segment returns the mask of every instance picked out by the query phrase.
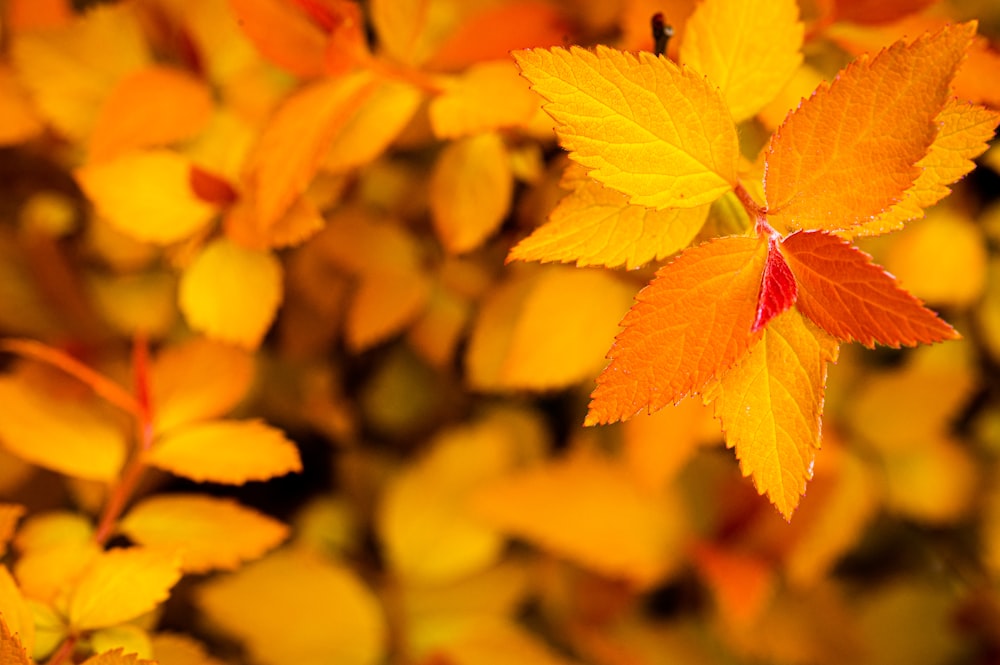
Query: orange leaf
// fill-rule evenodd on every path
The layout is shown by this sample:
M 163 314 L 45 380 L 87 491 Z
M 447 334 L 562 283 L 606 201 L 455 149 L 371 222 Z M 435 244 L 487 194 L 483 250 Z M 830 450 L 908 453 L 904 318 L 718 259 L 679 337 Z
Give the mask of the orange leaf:
M 181 576 L 177 563 L 173 557 L 163 553 L 142 548 L 120 548 L 103 552 L 93 560 L 77 581 L 67 603 L 67 618 L 70 626 L 76 630 L 89 630 L 111 626 L 130 620 L 153 609 L 168 597 L 169 591 Z
M 377 82 L 370 74 L 363 72 L 355 74 L 317 81 L 291 94 L 269 120 L 248 159 L 247 176 L 256 204 L 258 223 L 265 229 L 274 224 L 306 189 L 338 133 L 344 130 L 358 109 L 377 90 Z
M 126 152 L 110 160 L 86 165 L 76 171 L 75 176 L 81 187 L 101 215 L 118 230 L 137 240 L 158 244 L 169 244 L 186 238 L 208 225 L 219 209 L 198 197 L 191 185 L 191 162 L 185 157 L 168 149 L 157 148 L 141 151 Z
M 296 3 L 283 0 L 229 0 L 229 5 L 238 24 L 264 57 L 292 73 L 305 78 L 317 76 L 324 73 L 327 36 L 322 28 L 302 11 L 296 7 Z
M 975 22 L 949 27 L 908 44 L 898 42 L 872 59 L 864 55 L 847 67 L 830 85 L 821 85 L 809 100 L 790 114 L 772 137 L 768 147 L 764 180 L 769 222 L 780 230 L 813 229 L 840 230 L 866 223 L 898 201 L 919 175 L 917 164 L 926 154 L 937 132 L 934 121 L 946 103 L 952 81 L 975 33 Z
M 837 359 L 838 343 L 793 309 L 773 319 L 761 337 L 738 363 L 718 377 L 704 393 L 705 402 L 714 401 L 714 411 L 723 428 L 727 445 L 735 448 L 744 476 L 752 476 L 759 493 L 766 495 L 786 519 L 790 519 L 812 474 L 813 462 L 819 446 L 820 429 L 827 364 Z
M 128 149 L 165 145 L 191 138 L 207 125 L 213 109 L 211 93 L 205 83 L 182 71 L 168 67 L 155 65 L 137 71 L 120 81 L 102 106 L 89 140 L 90 160 L 104 160 Z
M 513 55 L 532 88 L 548 101 L 542 106 L 556 121 L 561 142 L 573 159 L 588 168 L 592 178 L 627 195 L 631 203 L 653 207 L 695 207 L 712 201 L 731 189 L 736 180 L 739 151 L 735 126 L 719 90 L 704 77 L 665 58 L 641 51 L 638 56 L 599 46 L 593 52 L 579 48 L 517 51 Z
M 496 133 L 487 133 L 452 142 L 443 149 L 434 168 L 430 184 L 430 204 L 435 229 L 445 248 L 452 253 L 461 253 L 476 249 L 498 228 L 510 209 L 513 186 L 513 176 L 507 151 L 502 139 Z
M 767 241 L 759 238 L 725 237 L 688 249 L 672 262 L 657 271 L 655 279 L 636 296 L 636 303 L 621 322 L 623 327 L 609 353 L 610 363 L 597 380 L 586 420 L 587 426 L 627 419 L 644 407 L 651 412 L 701 390 L 705 383 L 739 359 L 748 348 L 767 254 Z
M 284 524 L 228 499 L 223 499 L 195 494 L 171 494 L 147 498 L 131 509 L 120 523 L 120 530 L 135 542 L 145 546 L 180 553 L 182 571 L 190 573 L 202 573 L 214 570 L 234 570 L 244 561 L 257 558 L 283 541 L 288 536 L 288 529 Z
M 849 230 L 852 236 L 867 235 L 876 235 L 901 228 L 906 221 L 922 217 L 926 208 L 938 202 L 949 194 L 949 187 L 975 168 L 973 160 L 985 152 L 1000 120 L 1000 113 L 952 98 L 936 118 L 938 127 L 937 134 L 926 155 L 918 162 L 921 172 L 915 182 L 905 193 L 901 200 L 875 219 Z
M 16 582 L 6 567 L 0 563 L 0 609 L 0 625 L 4 631 L 3 638 L 13 638 L 26 649 L 33 650 L 35 641 L 35 621 L 32 612 Z M 4 650 L 7 639 L 0 639 L 0 663 L 7 665 L 12 662 L 4 658 Z
M 917 299 L 899 286 L 894 278 L 872 262 L 871 257 L 852 246 L 845 240 L 821 231 L 796 232 L 782 241 L 781 248 L 798 285 L 797 309 L 827 332 L 843 342 L 857 341 L 871 348 L 876 343 L 898 347 L 960 338 L 958 333 Z
M 538 108 L 537 96 L 532 93 L 512 62 L 506 61 L 475 64 L 445 86 L 443 92 L 432 99 L 428 110 L 432 128 L 438 138 L 451 139 L 511 126 L 523 125 L 532 119 Z
M 867 24 L 889 23 L 911 14 L 916 14 L 939 0 L 838 0 L 834 1 L 835 9 L 835 20 Z
M 302 467 L 297 449 L 280 430 L 255 420 L 247 421 L 220 420 L 192 425 L 169 433 L 160 439 L 149 452 L 149 461 L 152 465 L 199 482 L 213 482 L 239 485 L 254 480 L 263 480 L 293 472 L 300 472 Z
M 24 647 L 21 642 L 17 633 L 8 628 L 4 615 L 0 612 L 0 661 L 5 665 L 33 665 L 33 661 L 28 656 Z
M 430 68 L 450 71 L 464 69 L 479 61 L 507 59 L 511 50 L 553 46 L 565 43 L 570 29 L 569 22 L 550 4 L 536 0 L 515 0 L 475 12 L 460 21 L 456 30 L 441 43 L 426 64 Z
M 14 73 L 8 65 L 0 63 L 0 145 L 9 145 L 32 139 L 41 133 L 44 128 L 42 121 L 28 96 L 27 91 L 16 79 Z
M 775 593 L 777 578 L 773 565 L 758 556 L 727 550 L 710 543 L 699 543 L 694 548 L 692 559 L 699 572 L 713 592 L 719 612 L 730 625 L 748 628 L 762 612 Z
M 156 661 L 160 665 L 225 665 L 222 661 L 216 659 L 208 655 L 205 645 L 185 634 L 160 632 L 150 636 L 152 646 Z
M 124 649 L 120 647 L 93 656 L 84 661 L 81 665 L 157 665 L 156 661 L 141 658 L 135 653 L 125 653 Z
M 740 122 L 752 116 L 777 95 L 802 61 L 801 49 L 804 33 L 796 0 L 706 0 L 700 2 L 687 22 L 679 53 L 681 62 L 703 74 L 718 85 L 735 121 Z
M 250 349 L 259 345 L 275 317 L 282 298 L 282 267 L 271 253 L 244 249 L 224 238 L 220 238 L 207 245 L 182 274 L 179 287 L 179 305 L 190 327 L 214 338 Z
M 597 265 L 616 267 L 624 264 L 628 270 L 654 260 L 662 259 L 688 246 L 703 226 L 709 210 L 708 205 L 691 208 L 669 208 L 661 210 L 629 204 L 626 196 L 585 176 L 574 181 L 574 190 L 560 201 L 547 222 L 511 250 L 507 260 L 575 262 L 578 267 Z

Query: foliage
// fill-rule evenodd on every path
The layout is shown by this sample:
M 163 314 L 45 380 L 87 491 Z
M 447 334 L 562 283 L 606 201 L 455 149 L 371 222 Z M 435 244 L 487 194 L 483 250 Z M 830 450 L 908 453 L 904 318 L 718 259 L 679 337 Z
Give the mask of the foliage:
M 1000 120 L 1000 11 L 960 1 L 660 0 L 116 0 L 8 0 L 0 10 L 0 602 L 0 664 L 103 665 L 558 663 L 990 663 L 1000 654 L 1000 493 L 996 490 L 1000 434 L 997 149 L 986 151 Z M 649 20 L 658 11 L 674 29 L 665 54 L 655 54 Z

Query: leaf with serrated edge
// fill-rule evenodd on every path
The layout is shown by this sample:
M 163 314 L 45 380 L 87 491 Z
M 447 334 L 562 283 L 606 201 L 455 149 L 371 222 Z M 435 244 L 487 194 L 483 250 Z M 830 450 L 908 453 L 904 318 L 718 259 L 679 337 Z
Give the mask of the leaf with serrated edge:
M 740 361 L 711 384 L 704 394 L 705 402 L 714 401 L 715 416 L 721 421 L 727 445 L 735 448 L 744 475 L 751 476 L 759 492 L 766 495 L 786 519 L 790 518 L 812 474 L 813 461 L 818 448 L 827 364 L 836 360 L 838 345 L 835 340 L 806 319 L 794 308 L 772 320 L 759 340 Z
M 801 49 L 804 32 L 795 0 L 702 0 L 687 22 L 679 55 L 681 62 L 702 73 L 718 85 L 736 123 L 752 116 L 778 94 L 802 61 Z
M 949 101 L 936 120 L 939 127 L 936 137 L 925 156 L 917 163 L 921 170 L 920 175 L 898 203 L 869 223 L 850 229 L 850 235 L 855 236 L 877 235 L 902 228 L 904 222 L 923 217 L 924 209 L 938 202 L 950 193 L 949 187 L 970 172 L 976 166 L 972 160 L 985 152 L 1000 120 L 999 112 L 954 99 Z
M 263 480 L 301 470 L 301 463 L 297 449 L 280 430 L 256 420 L 242 421 L 221 420 L 197 424 L 173 430 L 157 442 L 149 452 L 149 464 L 196 481 L 239 484 L 254 480 Z
M 545 223 L 511 250 L 507 260 L 575 262 L 578 267 L 595 265 L 614 267 L 624 264 L 628 270 L 652 261 L 662 259 L 688 246 L 704 224 L 710 205 L 687 208 L 656 209 L 629 204 L 626 196 L 586 177 L 575 190 L 563 198 Z
M 4 613 L 0 613 L 0 661 L 5 665 L 32 665 L 32 661 L 28 656 L 24 647 L 19 639 L 19 636 L 6 625 Z
M 739 152 L 737 134 L 728 109 L 716 86 L 694 71 L 647 52 L 634 55 L 599 46 L 593 52 L 576 47 L 526 50 L 513 53 L 524 76 L 532 82 L 532 88 L 548 101 L 542 107 L 556 120 L 561 143 L 570 153 L 571 158 L 589 168 L 591 177 L 627 195 L 631 203 L 657 208 L 674 207 L 694 207 L 709 203 L 732 189 L 736 181 Z
M 160 603 L 167 599 L 169 591 L 181 576 L 178 561 L 170 554 L 136 547 L 125 549 L 115 549 L 104 552 L 94 559 L 77 581 L 68 601 L 66 613 L 69 625 L 76 630 L 90 630 L 114 625 L 127 621 L 152 610 Z
M 918 161 L 924 157 L 936 134 L 934 121 L 947 101 L 951 82 L 975 33 L 975 22 L 947 27 L 934 35 L 925 35 L 909 45 L 897 42 L 871 59 L 864 55 L 843 70 L 831 84 L 823 85 L 791 114 L 773 135 L 767 149 L 765 184 L 769 223 L 781 231 L 804 229 L 843 230 L 866 223 L 901 199 L 919 175 Z
M 958 333 L 917 299 L 898 285 L 894 277 L 872 262 L 872 258 L 839 237 L 820 231 L 799 231 L 782 240 L 781 248 L 798 286 L 797 307 L 802 313 L 827 332 L 843 342 L 857 341 L 871 348 L 877 342 L 891 347 L 910 346 L 959 338 Z
M 182 569 L 189 573 L 202 573 L 217 569 L 234 570 L 242 562 L 256 558 L 280 544 L 288 535 L 288 528 L 283 524 L 254 510 L 242 506 L 230 499 L 223 499 L 193 494 L 169 494 L 145 499 L 129 511 L 121 523 L 121 531 L 134 541 L 148 547 L 180 552 Z
M 770 320 L 786 310 L 794 304 L 797 298 L 797 286 L 793 276 L 779 249 L 777 240 L 772 236 L 768 241 L 768 251 L 758 301 L 756 317 L 752 329 L 755 332 L 765 327 Z
M 637 295 L 635 304 L 621 322 L 623 327 L 609 353 L 610 363 L 597 380 L 585 424 L 592 425 L 627 419 L 644 407 L 651 412 L 701 389 L 707 381 L 738 360 L 749 347 L 768 244 L 764 238 L 723 237 L 687 250 L 673 262 L 657 271 L 655 279 Z
M 30 608 L 17 584 L 5 565 L 0 564 L 0 609 L 0 623 L 12 633 L 23 647 L 32 651 L 35 641 L 35 622 Z M 0 644 L 0 656 L 3 652 L 4 646 Z M 0 659 L 0 663 L 7 664 L 8 660 Z
M 93 656 L 84 661 L 82 665 L 157 665 L 156 661 L 141 658 L 135 653 L 126 653 L 123 648 L 116 648 Z

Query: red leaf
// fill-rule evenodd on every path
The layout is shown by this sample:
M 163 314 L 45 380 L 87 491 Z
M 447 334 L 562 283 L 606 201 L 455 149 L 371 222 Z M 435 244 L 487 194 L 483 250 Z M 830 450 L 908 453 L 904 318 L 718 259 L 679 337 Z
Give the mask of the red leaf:
M 897 348 L 901 345 L 909 346 L 959 338 L 959 334 L 918 299 L 900 287 L 894 277 L 872 262 L 872 258 L 839 237 L 821 231 L 799 231 L 785 238 L 781 248 L 798 285 L 797 305 L 800 311 L 827 332 L 842 341 L 857 341 L 871 348 L 875 342 Z
M 777 240 L 773 237 L 769 239 L 767 257 L 762 278 L 761 287 L 757 305 L 757 312 L 752 331 L 756 332 L 764 328 L 771 319 L 791 307 L 795 302 L 798 294 L 795 280 L 786 262 L 780 252 Z

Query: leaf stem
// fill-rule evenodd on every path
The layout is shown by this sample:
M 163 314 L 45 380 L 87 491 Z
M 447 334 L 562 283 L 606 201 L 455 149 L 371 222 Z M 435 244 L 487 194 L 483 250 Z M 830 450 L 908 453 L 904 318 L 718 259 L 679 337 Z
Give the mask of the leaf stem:
M 758 235 L 767 235 L 773 238 L 778 238 L 780 234 L 768 223 L 767 218 L 768 211 L 766 207 L 759 204 L 755 201 L 744 186 L 742 182 L 738 182 L 733 191 L 737 198 L 746 211 L 748 215 L 755 225 L 755 230 Z
M 51 656 L 46 665 L 59 665 L 71 657 L 75 649 L 78 638 L 78 635 L 69 635 L 60 645 L 57 651 Z

